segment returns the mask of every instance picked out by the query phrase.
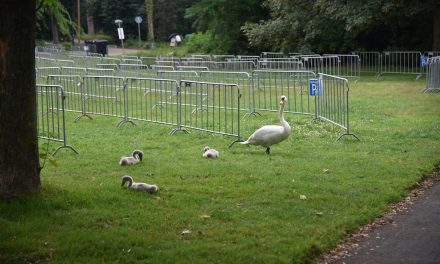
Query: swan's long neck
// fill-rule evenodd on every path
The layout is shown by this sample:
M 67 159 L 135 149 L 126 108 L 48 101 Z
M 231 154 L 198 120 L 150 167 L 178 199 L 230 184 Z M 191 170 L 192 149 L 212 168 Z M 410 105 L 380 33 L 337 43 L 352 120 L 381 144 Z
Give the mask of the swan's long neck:
M 279 113 L 280 123 L 283 128 L 284 126 L 284 128 L 286 132 L 289 131 L 290 133 L 291 128 L 289 124 L 285 121 L 284 116 L 285 103 L 282 103 L 280 107 Z
M 130 177 L 124 177 L 123 182 L 123 186 L 127 181 L 128 183 L 128 187 L 131 187 L 133 183 L 133 179 Z

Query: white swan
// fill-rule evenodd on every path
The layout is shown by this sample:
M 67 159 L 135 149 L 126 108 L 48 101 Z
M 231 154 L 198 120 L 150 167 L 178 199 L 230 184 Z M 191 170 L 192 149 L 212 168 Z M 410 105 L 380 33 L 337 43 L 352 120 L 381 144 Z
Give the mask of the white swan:
M 142 151 L 138 150 L 134 150 L 132 154 L 132 157 L 121 157 L 119 164 L 122 166 L 132 165 L 137 163 L 140 161 L 142 161 L 143 153 Z
M 210 149 L 207 145 L 205 148 L 204 146 L 203 153 L 203 157 L 210 158 L 218 158 L 219 156 L 219 152 L 217 150 L 213 149 Z
M 285 106 L 287 102 L 287 97 L 283 95 L 281 97 L 279 113 L 280 125 L 267 125 L 262 127 L 257 130 L 245 141 L 239 143 L 242 144 L 259 145 L 266 148 L 266 153 L 270 154 L 270 146 L 281 142 L 289 137 L 291 133 L 291 128 L 284 118 L 284 112 Z
M 126 175 L 122 177 L 122 185 L 120 186 L 124 186 L 128 181 L 128 183 L 127 187 L 135 190 L 142 191 L 147 191 L 150 193 L 154 193 L 158 191 L 158 189 L 157 185 L 152 185 L 144 183 L 138 183 L 134 182 L 132 177 L 127 175 Z

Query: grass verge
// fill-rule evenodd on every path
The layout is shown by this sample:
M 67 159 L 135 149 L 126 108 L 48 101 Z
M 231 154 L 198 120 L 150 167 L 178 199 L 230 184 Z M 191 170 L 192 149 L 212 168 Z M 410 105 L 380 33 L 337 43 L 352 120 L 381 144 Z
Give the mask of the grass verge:
M 329 124 L 312 120 L 308 117 L 293 115 L 285 116 L 294 130 L 291 137 L 285 142 L 273 147 L 270 156 L 260 147 L 235 145 L 228 149 L 231 138 L 194 131 L 189 134 L 180 133 L 169 135 L 171 127 L 137 122 L 137 127 L 127 124 L 120 128 L 116 127 L 117 119 L 95 116 L 93 120 L 83 119 L 76 123 L 72 121 L 76 114 L 67 114 L 68 143 L 80 152 L 78 156 L 64 148 L 42 171 L 42 188 L 40 194 L 17 201 L 0 204 L 0 263 L 48 262 L 53 263 L 249 263 L 298 263 L 311 262 L 324 251 L 335 246 L 342 237 L 383 213 L 389 204 L 398 201 L 407 194 L 412 186 L 439 163 L 440 117 L 440 97 L 435 94 L 422 94 L 424 80 L 415 80 L 414 76 L 363 77 L 358 83 L 350 82 L 351 131 L 361 138 L 360 142 L 348 137 L 335 141 L 343 131 Z M 134 192 L 121 187 L 121 175 L 132 175 L 136 181 L 158 184 L 160 191 L 154 195 Z M 278 122 L 276 113 L 265 113 L 262 118 L 249 117 L 242 121 L 242 133 L 245 137 L 261 125 Z M 121 156 L 130 154 L 133 149 L 142 149 L 146 155 L 141 163 L 131 167 L 119 167 L 118 162 Z M 201 151 L 205 144 L 220 151 L 220 158 L 216 160 L 203 159 Z M 54 150 L 58 145 L 52 142 L 49 150 Z M 190 230 L 190 234 L 182 235 L 183 230 Z M 300 195 L 305 195 L 307 199 L 299 199 Z M 44 149 L 44 140 L 39 144 Z

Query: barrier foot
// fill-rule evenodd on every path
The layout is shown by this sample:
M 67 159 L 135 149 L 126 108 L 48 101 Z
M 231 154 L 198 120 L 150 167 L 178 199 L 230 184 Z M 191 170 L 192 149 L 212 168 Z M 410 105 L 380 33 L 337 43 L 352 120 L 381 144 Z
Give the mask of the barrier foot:
M 130 123 L 135 126 L 137 125 L 132 121 L 130 120 L 124 120 L 126 119 L 122 120 L 115 126 L 120 127 L 126 123 Z
M 230 148 L 236 143 L 239 142 L 245 142 L 243 140 L 239 139 L 238 139 L 234 141 L 227 147 Z
M 189 134 L 191 133 L 187 130 L 183 128 L 180 127 L 178 128 L 171 129 L 173 130 L 168 134 L 172 135 L 176 133 L 178 131 L 182 131 L 187 134 Z
M 428 88 L 424 90 L 423 93 L 440 93 L 440 88 Z
M 74 119 L 74 123 L 75 122 L 79 121 L 82 117 L 85 117 L 83 116 L 90 118 L 88 119 L 93 120 L 93 118 L 87 114 L 83 114 L 78 116 Z
M 246 113 L 243 117 L 243 118 L 247 118 L 247 117 L 252 115 L 255 116 L 261 117 L 262 116 L 259 112 L 253 111 L 249 113 Z
M 68 145 L 63 145 L 65 146 L 61 146 L 56 149 L 52 155 L 52 156 L 56 156 L 55 155 L 60 149 L 64 148 L 68 148 L 72 150 L 72 151 L 78 155 L 79 155 L 79 152 L 77 151 L 72 147 Z
M 354 134 L 350 133 L 346 133 L 344 134 L 343 134 L 340 136 L 339 137 L 337 140 L 338 142 L 342 137 L 347 136 L 351 136 L 355 138 L 359 141 L 361 140 Z

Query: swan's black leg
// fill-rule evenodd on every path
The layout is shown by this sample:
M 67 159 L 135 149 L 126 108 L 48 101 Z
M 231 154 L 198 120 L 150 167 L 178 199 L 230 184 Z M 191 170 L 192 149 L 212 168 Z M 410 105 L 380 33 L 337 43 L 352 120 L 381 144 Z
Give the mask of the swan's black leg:
M 270 154 L 270 147 L 267 147 L 266 149 L 266 153 L 269 154 Z

